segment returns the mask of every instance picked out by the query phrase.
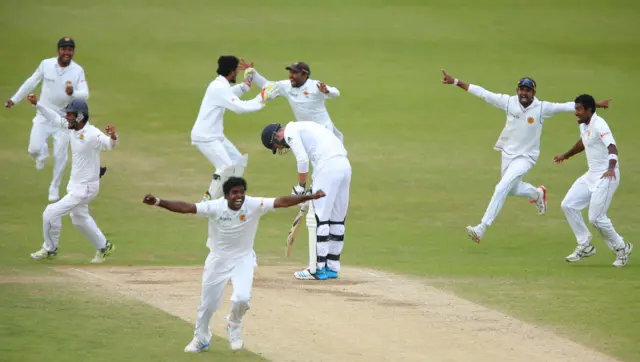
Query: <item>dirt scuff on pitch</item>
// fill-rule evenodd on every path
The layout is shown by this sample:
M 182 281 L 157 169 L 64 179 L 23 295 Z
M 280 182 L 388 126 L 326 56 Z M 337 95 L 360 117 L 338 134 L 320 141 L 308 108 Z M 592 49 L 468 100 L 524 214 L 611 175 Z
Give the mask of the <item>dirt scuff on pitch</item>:
M 296 267 L 286 265 L 258 266 L 255 279 L 251 307 L 245 318 L 244 337 L 246 348 L 276 362 L 325 361 L 336 362 L 381 361 L 486 362 L 507 361 L 530 362 L 544 361 L 583 362 L 612 362 L 614 359 L 557 336 L 541 328 L 530 325 L 436 289 L 416 279 L 371 270 L 348 268 L 344 269 L 339 280 L 324 282 L 303 282 L 294 280 L 292 274 Z M 168 267 L 104 268 L 66 268 L 69 273 L 149 304 L 189 322 L 194 323 L 200 294 L 201 268 Z M 231 286 L 226 289 L 221 309 L 213 318 L 211 332 L 226 339 L 224 318 L 230 309 Z M 192 337 L 186 334 L 183 338 L 186 345 Z M 212 345 L 212 348 L 229 348 L 225 345 Z

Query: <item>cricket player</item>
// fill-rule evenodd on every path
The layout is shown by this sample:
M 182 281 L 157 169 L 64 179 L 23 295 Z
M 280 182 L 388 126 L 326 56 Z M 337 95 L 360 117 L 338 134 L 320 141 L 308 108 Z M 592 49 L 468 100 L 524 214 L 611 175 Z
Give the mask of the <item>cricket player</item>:
M 252 84 L 250 76 L 241 84 L 231 86 L 231 83 L 235 83 L 239 68 L 239 59 L 234 56 L 221 56 L 218 60 L 217 78 L 210 83 L 206 91 L 196 120 L 191 132 L 192 143 L 211 163 L 215 168 L 213 178 L 203 200 L 216 199 L 222 197 L 222 185 L 230 176 L 242 176 L 248 161 L 248 155 L 242 155 L 238 150 L 225 136 L 223 132 L 223 122 L 224 114 L 227 109 L 238 114 L 258 111 L 262 109 L 270 98 L 266 98 L 271 94 L 268 90 L 274 87 L 265 89 L 253 99 L 246 101 L 238 99 L 241 95 L 250 90 Z
M 576 180 L 567 193 L 561 205 L 567 219 L 576 237 L 578 245 L 573 253 L 566 257 L 566 262 L 575 262 L 595 254 L 596 250 L 592 243 L 592 236 L 583 220 L 581 211 L 589 204 L 588 218 L 591 224 L 598 230 L 611 250 L 615 251 L 616 257 L 613 263 L 613 267 L 621 267 L 625 266 L 633 247 L 631 243 L 625 241 L 615 230 L 611 221 L 607 216 L 607 211 L 620 181 L 620 175 L 618 159 L 618 150 L 611 130 L 605 120 L 596 114 L 596 102 L 592 96 L 584 94 L 575 98 L 575 114 L 579 125 L 580 139 L 568 152 L 554 157 L 554 162 L 560 163 L 585 150 L 588 167 L 588 171 Z
M 292 151 L 297 161 L 298 181 L 291 194 L 300 195 L 305 193 L 310 160 L 313 167 L 312 188 L 325 190 L 327 197 L 311 203 L 307 215 L 307 225 L 309 229 L 310 241 L 315 233 L 315 248 L 310 244 L 310 267 L 293 275 L 299 280 L 323 280 L 337 278 L 340 271 L 340 258 L 344 244 L 345 222 L 348 208 L 350 184 L 352 171 L 345 148 L 333 132 L 314 122 L 290 122 L 284 127 L 277 123 L 266 125 L 261 136 L 263 145 L 274 153 L 284 153 L 288 148 Z
M 296 121 L 311 121 L 319 124 L 332 131 L 343 144 L 344 139 L 343 135 L 334 124 L 331 119 L 325 105 L 325 100 L 328 99 L 339 97 L 340 93 L 338 89 L 332 86 L 328 86 L 324 83 L 310 78 L 311 73 L 310 68 L 305 62 L 298 62 L 284 68 L 289 71 L 289 79 L 275 82 L 271 82 L 258 73 L 253 67 L 253 62 L 247 65 L 242 59 L 241 62 L 246 69 L 244 75 L 245 79 L 255 82 L 255 84 L 261 87 L 265 87 L 271 84 L 275 84 L 274 94 L 274 98 L 281 96 L 285 97 L 288 101 L 293 111 Z
M 43 105 L 56 111 L 63 109 L 65 105 L 75 99 L 80 100 L 87 100 L 90 95 L 83 68 L 72 60 L 75 52 L 75 43 L 73 39 L 66 37 L 58 40 L 58 57 L 44 59 L 35 71 L 11 98 L 6 101 L 5 108 L 11 108 L 36 88 L 38 84 L 42 82 L 40 101 Z M 54 160 L 53 177 L 49 189 L 48 201 L 55 201 L 59 199 L 59 190 L 68 157 L 69 137 L 67 132 L 59 129 L 48 122 L 39 110 L 34 118 L 28 146 L 28 153 L 34 158 L 36 169 L 41 171 L 44 167 L 45 161 L 49 154 L 47 142 L 47 137 L 53 137 L 53 156 Z
M 545 215 L 547 207 L 547 189 L 543 186 L 536 187 L 521 180 L 534 167 L 540 153 L 540 139 L 544 120 L 560 112 L 573 112 L 575 107 L 574 102 L 560 103 L 555 103 L 538 100 L 535 96 L 537 87 L 535 81 L 528 77 L 523 78 L 518 81 L 515 96 L 492 93 L 477 85 L 468 84 L 453 77 L 443 70 L 443 84 L 453 84 L 474 95 L 481 98 L 491 105 L 505 111 L 507 117 L 506 124 L 493 149 L 502 152 L 501 180 L 496 186 L 490 202 L 479 225 L 466 227 L 467 233 L 472 240 L 479 243 L 488 227 L 493 223 L 503 206 L 508 195 L 528 198 L 537 208 L 539 215 Z M 607 108 L 610 99 L 596 103 L 600 107 Z
M 246 196 L 247 184 L 243 178 L 231 176 L 223 185 L 224 198 L 195 203 L 162 200 L 152 195 L 146 195 L 143 200 L 145 204 L 158 206 L 173 212 L 185 214 L 196 214 L 209 219 L 207 247 L 211 249 L 204 266 L 201 301 L 197 311 L 197 317 L 193 340 L 185 347 L 185 352 L 200 352 L 209 348 L 211 337 L 209 326 L 213 313 L 219 308 L 223 292 L 227 283 L 230 279 L 233 287 L 231 312 L 227 317 L 227 331 L 232 351 L 243 348 L 242 329 L 242 318 L 249 309 L 254 270 L 257 265 L 253 245 L 260 218 L 268 212 L 278 208 L 290 207 L 309 200 L 316 200 L 326 196 L 320 189 L 313 195 L 284 196 L 277 198 L 267 198 Z
M 73 224 L 92 244 L 96 249 L 95 257 L 90 262 L 99 263 L 103 262 L 108 255 L 115 250 L 115 246 L 108 241 L 89 213 L 88 204 L 96 198 L 99 192 L 100 180 L 100 151 L 105 150 L 112 150 L 118 145 L 118 138 L 114 126 L 109 124 L 106 128 L 107 136 L 98 129 L 89 123 L 89 112 L 87 103 L 83 100 L 77 99 L 72 101 L 64 107 L 65 117 L 61 117 L 58 112 L 37 101 L 35 94 L 29 94 L 28 100 L 49 123 L 68 133 L 72 152 L 72 162 L 70 179 L 67 188 L 67 194 L 59 201 L 48 205 L 43 214 L 43 231 L 44 243 L 41 249 L 31 254 L 32 259 L 42 259 L 56 257 L 62 224 L 61 220 L 62 216 L 69 214 Z

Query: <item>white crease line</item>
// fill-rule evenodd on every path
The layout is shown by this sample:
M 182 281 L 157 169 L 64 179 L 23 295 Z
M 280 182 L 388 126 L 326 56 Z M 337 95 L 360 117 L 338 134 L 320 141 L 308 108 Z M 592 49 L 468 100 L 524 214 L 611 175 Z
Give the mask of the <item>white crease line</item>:
M 74 271 L 83 273 L 98 279 L 101 279 L 106 281 L 110 281 L 109 279 L 105 278 L 93 273 L 90 273 L 90 272 L 75 268 L 71 268 L 71 270 L 75 270 Z

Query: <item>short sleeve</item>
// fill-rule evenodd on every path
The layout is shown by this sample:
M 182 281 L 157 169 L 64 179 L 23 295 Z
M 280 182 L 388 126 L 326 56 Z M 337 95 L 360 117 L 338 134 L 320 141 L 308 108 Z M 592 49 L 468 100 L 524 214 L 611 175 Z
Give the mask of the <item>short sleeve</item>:
M 255 198 L 251 198 L 251 202 L 249 206 L 253 209 L 257 211 L 261 216 L 271 211 L 275 210 L 274 204 L 275 202 L 275 198 L 253 197 Z
M 597 130 L 599 137 L 602 141 L 604 143 L 605 147 L 607 147 L 612 144 L 616 146 L 616 144 L 611 131 L 609 127 L 606 123 L 602 122 L 604 123 L 599 124 L 597 128 Z
M 219 211 L 219 204 L 218 200 L 215 200 L 211 201 L 207 201 L 194 204 L 196 205 L 197 215 L 204 217 L 211 217 L 216 215 Z

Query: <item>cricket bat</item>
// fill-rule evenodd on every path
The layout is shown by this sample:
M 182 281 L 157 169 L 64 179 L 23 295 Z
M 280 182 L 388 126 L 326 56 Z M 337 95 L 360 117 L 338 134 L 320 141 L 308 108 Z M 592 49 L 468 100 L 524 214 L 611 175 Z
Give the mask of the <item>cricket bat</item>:
M 310 201 L 306 201 L 301 207 L 294 220 L 290 229 L 288 233 L 286 244 L 285 256 L 288 258 L 290 255 L 299 229 L 304 220 L 304 216 L 306 215 L 309 205 Z

